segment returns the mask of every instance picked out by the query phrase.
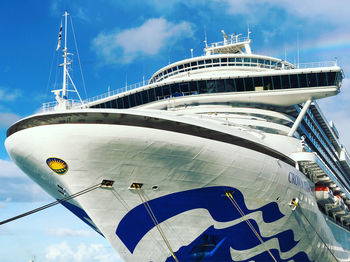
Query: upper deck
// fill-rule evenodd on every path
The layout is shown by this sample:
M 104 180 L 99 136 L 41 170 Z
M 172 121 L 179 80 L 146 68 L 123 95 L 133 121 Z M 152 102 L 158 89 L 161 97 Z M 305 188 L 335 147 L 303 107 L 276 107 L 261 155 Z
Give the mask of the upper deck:
M 245 102 L 247 99 L 252 102 L 268 104 L 270 103 L 285 106 L 300 103 L 309 98 L 316 99 L 337 94 L 344 76 L 341 69 L 336 62 L 323 62 L 294 65 L 286 61 L 272 57 L 253 54 L 250 48 L 251 40 L 249 36 L 244 38 L 237 35 L 231 35 L 230 39 L 223 31 L 224 41 L 207 45 L 205 40 L 204 55 L 183 60 L 166 66 L 154 73 L 150 80 L 130 86 L 105 93 L 87 100 L 80 104 L 75 101 L 66 101 L 63 109 L 76 108 L 115 108 L 124 109 L 134 107 L 161 109 L 166 108 L 170 98 L 177 105 L 196 103 L 231 103 L 235 101 Z M 46 103 L 43 107 L 44 112 L 57 109 L 57 103 Z

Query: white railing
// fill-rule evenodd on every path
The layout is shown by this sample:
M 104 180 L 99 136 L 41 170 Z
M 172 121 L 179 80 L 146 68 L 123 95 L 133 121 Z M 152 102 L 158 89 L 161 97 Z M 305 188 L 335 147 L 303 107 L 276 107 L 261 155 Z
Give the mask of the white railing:
M 297 68 L 303 69 L 310 68 L 328 67 L 338 66 L 337 65 L 337 60 L 333 61 L 325 61 L 317 62 L 301 63 L 297 64 Z
M 86 103 L 88 103 L 105 98 L 118 94 L 126 92 L 143 86 L 147 85 L 147 84 L 149 80 L 145 80 L 131 85 L 107 92 L 91 98 L 89 98 L 86 100 L 83 101 Z
M 48 112 L 60 110 L 67 110 L 76 108 L 80 108 L 84 105 L 80 102 L 82 101 L 70 99 L 65 101 L 66 102 L 65 105 L 58 105 L 60 104 L 56 101 L 45 103 L 43 103 L 42 107 L 42 111 L 44 112 Z
M 236 37 L 234 36 L 229 39 L 223 41 L 212 43 L 207 46 L 208 49 L 211 48 L 219 47 L 224 46 L 231 44 L 241 43 L 248 42 L 250 39 L 247 37 Z

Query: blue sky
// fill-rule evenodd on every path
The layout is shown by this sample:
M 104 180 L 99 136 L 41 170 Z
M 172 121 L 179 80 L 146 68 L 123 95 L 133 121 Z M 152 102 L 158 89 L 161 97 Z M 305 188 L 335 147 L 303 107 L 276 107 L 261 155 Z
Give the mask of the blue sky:
M 86 88 L 87 97 L 91 97 L 106 92 L 109 85 L 111 90 L 142 81 L 143 76 L 147 79 L 156 71 L 167 64 L 190 56 L 190 49 L 194 48 L 194 55 L 202 55 L 205 31 L 209 42 L 221 41 L 221 29 L 228 33 L 246 33 L 248 24 L 252 32 L 252 52 L 288 59 L 291 63 L 297 61 L 297 34 L 300 42 L 300 62 L 330 61 L 337 58 L 346 75 L 350 75 L 350 2 L 346 0 L 323 1 L 317 0 L 290 1 L 270 0 L 215 0 L 209 1 L 201 0 L 134 0 L 128 1 L 106 0 L 63 0 L 41 1 L 13 0 L 2 1 L 0 23 L 2 29 L 0 45 L 1 54 L 0 69 L 0 220 L 5 219 L 47 203 L 53 200 L 13 165 L 4 146 L 7 129 L 14 121 L 38 111 L 42 103 L 55 100 L 49 92 L 61 81 L 60 71 L 56 70 L 57 60 L 56 45 L 61 16 L 66 9 L 71 13 L 77 40 Z M 0 227 L 0 259 L 5 262 L 28 261 L 35 255 L 37 261 L 122 261 L 106 241 L 60 205 L 45 211 Z M 329 120 L 333 120 L 342 136 L 342 141 L 350 150 L 350 102 L 350 81 L 345 78 L 340 95 L 319 102 Z M 86 98 L 77 62 L 72 73 L 82 97 Z M 74 42 L 70 42 L 68 48 L 74 48 Z

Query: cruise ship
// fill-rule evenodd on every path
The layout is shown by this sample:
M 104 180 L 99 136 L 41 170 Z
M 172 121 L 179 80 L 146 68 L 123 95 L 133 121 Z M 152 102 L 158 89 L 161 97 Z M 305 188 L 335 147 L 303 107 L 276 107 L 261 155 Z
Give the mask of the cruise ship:
M 107 240 L 125 261 L 350 261 L 350 156 L 341 142 L 335 124 L 327 120 L 317 103 L 319 99 L 337 95 L 340 91 L 344 73 L 336 61 L 295 65 L 284 60 L 252 53 L 250 32 L 246 35 L 228 35 L 222 30 L 223 41 L 205 45 L 203 55 L 182 60 L 165 66 L 153 74 L 149 81 L 107 93 L 85 101 L 76 101 L 66 98 L 70 84 L 69 66 L 71 62 L 66 46 L 62 49 L 64 61 L 62 65 L 64 73 L 62 89 L 53 91 L 57 101 L 45 104 L 41 112 L 20 120 L 8 129 L 5 145 L 11 158 L 26 174 L 63 205 Z

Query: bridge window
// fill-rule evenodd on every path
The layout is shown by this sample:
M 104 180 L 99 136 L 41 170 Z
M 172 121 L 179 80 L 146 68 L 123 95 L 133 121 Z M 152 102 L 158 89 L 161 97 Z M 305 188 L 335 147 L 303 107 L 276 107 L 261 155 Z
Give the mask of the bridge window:
M 249 77 L 250 78 L 246 78 L 245 81 L 245 91 L 254 91 L 253 79 Z
M 244 89 L 244 83 L 242 78 L 239 78 L 235 79 L 235 80 L 237 92 L 242 92 L 246 91 Z
M 216 80 L 207 80 L 206 83 L 207 89 L 207 93 L 214 93 L 216 92 L 215 81 Z
M 198 94 L 199 92 L 198 85 L 198 81 L 193 81 L 189 83 L 190 92 L 193 94 L 196 93 Z
M 234 92 L 236 91 L 234 81 L 233 79 L 226 79 L 225 82 L 225 88 L 226 92 Z
M 257 77 L 255 78 L 254 79 L 254 83 L 255 91 L 263 91 L 263 78 L 261 77 Z
M 273 83 L 273 89 L 280 89 L 282 88 L 281 83 L 281 81 L 280 76 L 274 76 L 272 77 Z
M 300 87 L 304 88 L 302 87 L 308 87 L 307 82 L 307 78 L 306 74 L 301 74 L 299 75 L 299 79 Z
M 290 84 L 289 75 L 282 75 L 281 78 L 282 89 L 288 89 L 290 88 Z
M 267 76 L 263 77 L 264 86 L 264 90 L 271 90 L 273 89 L 272 78 L 271 76 Z
M 216 92 L 221 93 L 221 92 L 225 92 L 225 85 L 224 80 L 216 80 L 217 89 Z

